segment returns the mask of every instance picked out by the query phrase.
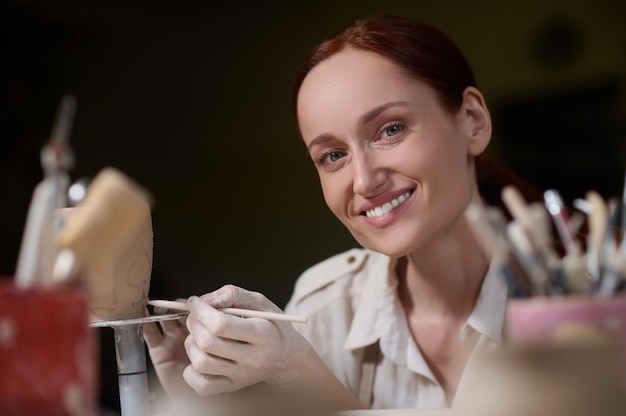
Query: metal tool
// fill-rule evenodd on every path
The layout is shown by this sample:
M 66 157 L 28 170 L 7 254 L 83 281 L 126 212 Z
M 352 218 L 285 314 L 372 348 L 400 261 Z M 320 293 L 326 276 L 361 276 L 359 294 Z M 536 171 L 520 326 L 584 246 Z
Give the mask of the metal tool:
M 90 327 L 111 327 L 114 332 L 121 414 L 123 416 L 150 416 L 149 391 L 146 354 L 143 332 L 144 323 L 180 319 L 188 314 L 184 312 L 171 314 L 155 315 L 139 318 L 105 321 L 90 322 Z
M 26 287 L 38 284 L 47 285 L 51 283 L 50 278 L 56 254 L 54 242 L 55 230 L 55 209 L 64 207 L 66 203 L 66 191 L 69 180 L 68 172 L 74 165 L 73 151 L 69 145 L 69 137 L 76 107 L 76 99 L 71 95 L 66 95 L 61 100 L 51 136 L 48 142 L 41 150 L 41 165 L 44 172 L 44 178 L 35 188 L 28 211 L 15 274 L 16 278 L 16 284 L 21 287 Z

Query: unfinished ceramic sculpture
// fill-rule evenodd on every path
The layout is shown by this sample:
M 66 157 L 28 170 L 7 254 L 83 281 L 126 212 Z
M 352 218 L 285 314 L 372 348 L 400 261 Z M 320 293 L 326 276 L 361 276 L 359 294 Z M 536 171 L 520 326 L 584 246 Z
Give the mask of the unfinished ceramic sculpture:
M 127 319 L 143 317 L 148 298 L 153 256 L 153 234 L 150 205 L 146 193 L 120 172 L 108 167 L 98 175 L 89 187 L 84 201 L 78 207 L 61 209 L 58 212 L 62 221 L 57 234 L 57 244 L 62 253 L 64 249 L 71 253 L 72 273 L 84 279 L 87 284 L 91 301 L 90 310 L 94 321 Z

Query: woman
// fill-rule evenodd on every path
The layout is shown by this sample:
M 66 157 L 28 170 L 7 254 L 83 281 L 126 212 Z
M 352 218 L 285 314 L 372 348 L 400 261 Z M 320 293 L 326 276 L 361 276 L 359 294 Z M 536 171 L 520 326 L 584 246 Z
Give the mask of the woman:
M 434 408 L 450 406 L 459 395 L 474 352 L 500 343 L 507 289 L 464 221 L 464 211 L 470 202 L 480 202 L 476 166 L 491 139 L 491 117 L 464 56 L 448 37 L 427 24 L 392 16 L 380 16 L 353 23 L 322 43 L 306 58 L 296 77 L 293 99 L 300 133 L 318 172 L 326 204 L 363 247 L 340 254 L 309 269 L 299 279 L 285 311 L 309 317 L 306 325 L 281 324 L 259 319 L 245 319 L 220 313 L 219 308 L 233 307 L 278 311 L 278 307 L 262 296 L 230 285 L 189 302 L 191 312 L 184 328 L 164 321 L 164 338 L 152 326 L 145 329 L 151 356 L 166 390 L 173 394 L 190 387 L 201 396 L 233 391 L 261 382 L 284 389 L 314 393 L 337 409 L 380 408 Z M 185 336 L 185 351 L 172 347 Z M 179 384 L 181 372 L 187 384 Z

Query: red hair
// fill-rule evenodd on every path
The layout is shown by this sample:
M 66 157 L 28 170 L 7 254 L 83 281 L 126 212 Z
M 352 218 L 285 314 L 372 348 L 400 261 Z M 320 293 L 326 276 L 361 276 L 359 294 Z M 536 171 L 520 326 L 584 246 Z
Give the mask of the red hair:
M 312 50 L 302 63 L 295 77 L 292 96 L 294 112 L 297 116 L 297 100 L 302 83 L 312 69 L 320 63 L 348 47 L 376 53 L 390 60 L 405 70 L 407 74 L 429 85 L 435 91 L 443 106 L 451 113 L 455 113 L 462 104 L 464 90 L 469 86 L 476 87 L 475 77 L 467 60 L 460 49 L 453 40 L 441 31 L 430 24 L 406 18 L 389 15 L 380 15 L 352 22 L 338 31 Z M 503 187 L 510 184 L 517 186 L 529 201 L 542 201 L 542 191 L 495 161 L 482 154 L 475 158 L 478 184 L 481 195 L 489 205 L 497 205 L 504 209 L 500 196 Z
M 456 44 L 445 34 L 430 24 L 397 16 L 383 15 L 355 21 L 341 29 L 311 51 L 299 68 L 293 85 L 293 108 L 297 115 L 297 99 L 302 83 L 310 71 L 321 62 L 348 47 L 376 53 L 390 60 L 406 71 L 408 75 L 416 78 L 431 86 L 437 93 L 443 105 L 451 112 L 455 112 L 461 105 L 463 92 L 467 86 L 476 86 L 475 77 L 466 59 Z

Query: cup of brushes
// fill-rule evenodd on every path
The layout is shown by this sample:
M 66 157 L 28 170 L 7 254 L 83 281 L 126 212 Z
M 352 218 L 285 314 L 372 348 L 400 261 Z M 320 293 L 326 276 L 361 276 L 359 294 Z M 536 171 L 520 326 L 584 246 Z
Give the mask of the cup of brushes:
M 509 414 L 562 415 L 595 414 L 618 415 L 626 414 L 626 244 L 623 237 L 626 214 L 626 207 L 615 199 L 604 200 L 596 191 L 588 191 L 584 199 L 575 199 L 573 209 L 568 209 L 556 189 L 545 191 L 543 202 L 527 202 L 517 188 L 510 186 L 503 189 L 502 199 L 508 211 L 510 221 L 500 208 L 471 204 L 464 215 L 479 242 L 492 257 L 492 267 L 497 267 L 509 290 L 504 323 L 504 349 L 498 354 L 483 357 L 480 380 L 485 388 L 478 388 L 470 407 L 483 415 Z M 492 393 L 496 387 L 501 394 L 495 400 Z

